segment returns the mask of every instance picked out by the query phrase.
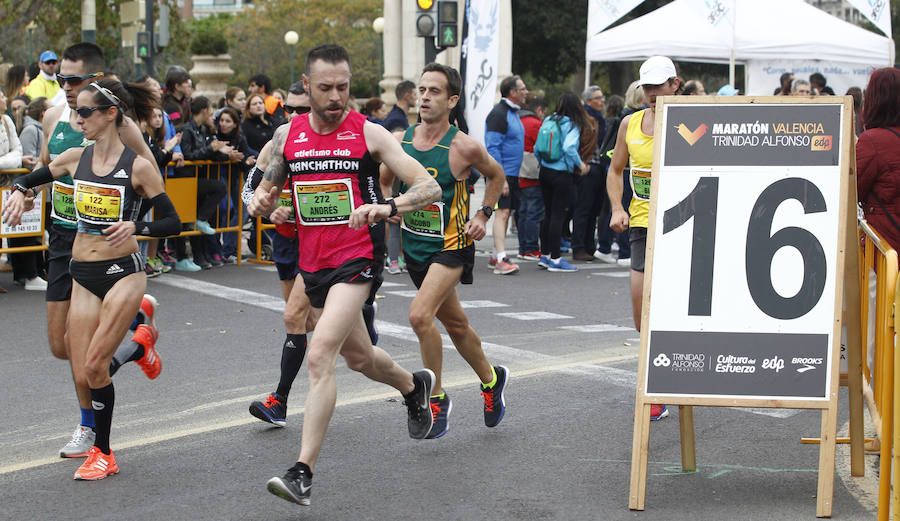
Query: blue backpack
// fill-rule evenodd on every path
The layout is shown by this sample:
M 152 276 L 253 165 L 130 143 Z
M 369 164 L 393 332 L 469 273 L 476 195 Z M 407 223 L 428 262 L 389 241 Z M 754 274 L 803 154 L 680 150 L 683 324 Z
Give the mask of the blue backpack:
M 555 114 L 544 119 L 538 133 L 534 147 L 534 153 L 541 159 L 547 162 L 554 162 L 559 160 L 562 156 L 562 132 L 558 122 L 558 118 Z

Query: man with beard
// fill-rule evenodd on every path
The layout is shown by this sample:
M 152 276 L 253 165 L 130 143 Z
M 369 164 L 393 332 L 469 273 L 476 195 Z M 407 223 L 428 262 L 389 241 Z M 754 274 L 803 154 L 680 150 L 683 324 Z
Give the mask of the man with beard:
M 303 84 L 310 97 L 311 112 L 298 116 L 275 132 L 267 169 L 248 209 L 252 216 L 266 215 L 275 210 L 284 183 L 289 178 L 300 247 L 298 263 L 318 328 L 308 345 L 307 361 L 310 381 L 305 410 L 301 448 L 298 460 L 283 477 L 274 477 L 266 484 L 269 491 L 282 499 L 309 506 L 312 475 L 337 398 L 335 363 L 339 354 L 345 358 L 348 367 L 402 392 L 408 412 L 408 427 L 411 438 L 423 439 L 433 427 L 429 401 L 435 375 L 427 369 L 411 374 L 396 364 L 386 352 L 372 345 L 359 309 L 367 302 L 371 303 L 380 284 L 384 261 L 384 220 L 392 216 L 417 210 L 441 198 L 440 188 L 420 164 L 406 154 L 385 128 L 367 121 L 364 115 L 348 109 L 351 73 L 349 56 L 344 48 L 329 43 L 312 49 L 307 56 Z M 378 192 L 378 162 L 383 163 L 410 187 L 407 193 L 385 202 Z

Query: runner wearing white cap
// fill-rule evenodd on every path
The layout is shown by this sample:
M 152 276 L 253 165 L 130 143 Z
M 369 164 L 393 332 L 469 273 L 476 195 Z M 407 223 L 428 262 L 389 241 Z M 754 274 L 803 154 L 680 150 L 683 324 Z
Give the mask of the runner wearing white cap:
M 618 233 L 628 229 L 631 248 L 631 289 L 634 326 L 640 331 L 641 321 L 645 253 L 648 222 L 651 173 L 652 169 L 656 96 L 674 95 L 678 90 L 682 81 L 677 76 L 674 64 L 668 57 L 654 56 L 642 63 L 638 84 L 643 88 L 644 100 L 649 107 L 625 117 L 620 126 L 607 180 L 607 189 L 612 208 L 610 227 Z M 630 180 L 633 196 L 627 213 L 621 202 L 623 190 L 623 172 L 627 163 L 630 167 Z M 651 409 L 651 420 L 657 420 L 669 415 L 665 405 L 652 404 Z

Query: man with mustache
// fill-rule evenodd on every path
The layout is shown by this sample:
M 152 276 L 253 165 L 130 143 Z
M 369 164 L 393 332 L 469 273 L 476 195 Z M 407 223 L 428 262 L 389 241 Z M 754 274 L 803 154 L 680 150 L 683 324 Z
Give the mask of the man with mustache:
M 348 108 L 351 72 L 349 55 L 343 47 L 328 43 L 311 49 L 307 56 L 303 84 L 310 97 L 311 112 L 294 117 L 290 124 L 275 130 L 267 169 L 248 209 L 252 216 L 267 215 L 276 208 L 282 187 L 289 178 L 300 247 L 298 263 L 317 327 L 306 351 L 310 385 L 305 408 L 301 450 L 297 461 L 283 477 L 273 477 L 267 484 L 268 491 L 288 501 L 309 506 L 312 475 L 337 398 L 335 363 L 340 353 L 349 367 L 376 381 L 390 385 L 403 394 L 408 412 L 408 427 L 411 438 L 423 439 L 433 426 L 429 398 L 436 376 L 428 369 L 411 374 L 396 364 L 386 352 L 372 345 L 360 309 L 365 302 L 371 303 L 381 282 L 384 263 L 384 219 L 419 209 L 441 198 L 441 189 L 418 162 L 404 153 L 399 143 L 385 128 L 366 120 L 365 116 Z M 383 163 L 411 188 L 403 195 L 385 202 L 378 191 L 378 163 Z

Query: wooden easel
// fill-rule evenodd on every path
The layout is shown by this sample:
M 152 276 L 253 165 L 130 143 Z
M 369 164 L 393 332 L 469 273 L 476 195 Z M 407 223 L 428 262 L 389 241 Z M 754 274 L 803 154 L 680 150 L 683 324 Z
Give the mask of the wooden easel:
M 843 102 L 843 114 L 840 135 L 845 160 L 841 167 L 840 199 L 837 264 L 833 271 L 836 275 L 832 336 L 830 377 L 826 382 L 827 400 L 817 400 L 698 397 L 648 396 L 645 386 L 649 364 L 649 326 L 654 243 L 654 233 L 648 233 L 646 255 L 647 263 L 644 283 L 639 370 L 637 384 L 630 481 L 629 509 L 644 510 L 645 506 L 649 452 L 651 404 L 678 405 L 681 437 L 682 471 L 689 472 L 696 471 L 693 412 L 693 406 L 726 406 L 810 409 L 822 410 L 816 517 L 830 517 L 832 512 L 842 324 L 847 326 L 847 343 L 851 454 L 851 471 L 854 476 L 863 475 L 863 413 L 860 335 L 860 291 L 858 273 L 858 250 L 856 228 L 856 185 L 855 156 L 852 121 L 852 102 L 849 97 L 839 99 L 828 97 L 804 100 L 810 104 Z M 690 104 L 699 102 L 689 97 L 667 97 L 658 99 L 649 221 L 652 227 L 657 220 L 659 182 L 664 118 L 662 114 L 666 104 Z M 739 101 L 745 103 L 786 104 L 799 102 L 781 97 L 746 97 Z M 714 103 L 713 98 L 700 98 L 699 103 Z

